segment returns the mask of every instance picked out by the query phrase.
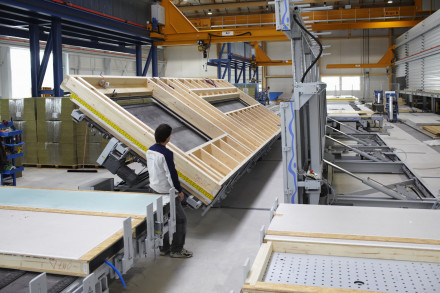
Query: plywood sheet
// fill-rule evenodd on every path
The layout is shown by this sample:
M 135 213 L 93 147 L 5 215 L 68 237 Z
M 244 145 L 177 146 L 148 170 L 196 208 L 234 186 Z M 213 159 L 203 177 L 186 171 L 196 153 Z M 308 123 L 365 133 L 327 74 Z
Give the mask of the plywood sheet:
M 435 223 L 440 222 L 440 214 L 438 210 L 397 209 L 387 208 L 355 207 L 331 206 L 299 205 L 281 204 L 278 209 L 267 231 L 267 235 L 280 235 L 325 238 L 347 239 L 377 241 L 384 241 L 427 244 L 440 244 L 440 229 L 435 229 Z
M 52 258 L 73 259 L 79 259 L 84 255 L 122 229 L 122 223 L 125 218 L 119 217 L 110 217 L 53 213 L 14 210 L 0 209 L 0 235 L 2 235 L 0 242 L 0 253 L 5 254 L 17 254 L 28 255 Z
M 79 211 L 95 213 L 116 214 L 145 217 L 146 215 L 146 206 L 153 202 L 154 211 L 156 208 L 156 202 L 158 198 L 163 197 L 164 204 L 169 203 L 169 196 L 165 196 L 154 194 L 146 194 L 115 192 L 87 191 L 62 190 L 12 187 L 0 187 L 0 206 L 9 206 L 48 209 Z

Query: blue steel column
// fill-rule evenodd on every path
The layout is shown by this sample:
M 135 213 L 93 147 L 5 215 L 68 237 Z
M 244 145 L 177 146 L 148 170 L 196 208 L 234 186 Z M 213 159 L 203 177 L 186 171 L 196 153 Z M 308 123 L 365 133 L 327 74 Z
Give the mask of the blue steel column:
M 243 76 L 243 83 L 246 83 L 246 65 L 243 61 L 243 68 L 242 66 Z
M 154 77 L 158 77 L 158 68 L 157 51 L 157 47 L 153 44 L 151 48 L 152 52 L 152 76 Z
M 231 83 L 231 60 L 232 56 L 230 55 L 232 54 L 231 49 L 231 44 L 229 43 L 227 44 L 228 58 L 228 82 Z
M 61 19 L 57 18 L 52 20 L 52 27 L 53 49 L 53 63 L 54 85 L 54 91 L 53 95 L 56 97 L 62 97 L 64 94 L 63 90 L 61 90 L 60 86 L 62 82 L 63 78 L 62 49 L 61 23 Z
M 151 62 L 152 56 L 152 50 L 150 46 L 150 50 L 145 65 L 142 75 L 142 76 L 146 76 Z
M 53 48 L 53 30 L 51 30 L 46 45 L 44 53 L 43 58 L 39 67 L 38 76 L 38 83 L 37 87 L 39 92 L 40 92 L 46 71 L 50 56 L 50 54 Z
M 136 44 L 136 76 L 142 76 L 143 73 L 142 68 L 142 48 L 141 44 Z
M 222 62 L 220 61 L 222 58 L 224 49 L 226 45 L 226 43 L 223 43 L 220 51 L 218 57 L 219 60 L 217 65 L 218 67 L 218 79 L 223 79 L 224 77 L 224 73 L 222 78 Z M 225 69 L 226 71 L 226 68 Z
M 222 78 L 221 67 L 222 69 L 221 64 L 221 62 L 219 61 L 217 65 L 217 75 L 218 77 L 216 78 L 220 79 Z
M 38 24 L 31 24 L 29 28 L 30 51 L 31 65 L 31 87 L 32 97 L 36 97 L 40 96 L 39 93 L 40 88 L 38 86 L 38 74 L 40 66 L 40 55 L 39 36 L 39 32 L 40 32 Z
M 256 80 L 258 84 L 259 81 L 259 69 L 257 65 L 256 70 Z
M 234 67 L 235 71 L 235 76 L 234 80 L 235 78 L 235 83 L 239 83 L 239 80 L 237 79 L 238 75 L 238 70 L 237 63 L 235 63 L 235 69 Z

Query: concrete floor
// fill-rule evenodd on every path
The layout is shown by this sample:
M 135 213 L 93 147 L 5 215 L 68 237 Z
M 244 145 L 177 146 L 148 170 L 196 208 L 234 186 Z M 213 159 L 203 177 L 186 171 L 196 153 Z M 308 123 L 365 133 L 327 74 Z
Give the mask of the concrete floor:
M 213 208 L 203 218 L 200 211 L 187 208 L 188 226 L 186 248 L 194 252 L 194 257 L 190 259 L 174 259 L 158 256 L 156 262 L 148 261 L 140 261 L 124 277 L 128 287 L 124 289 L 118 280 L 111 280 L 110 285 L 110 292 L 229 292 L 239 292 L 243 282 L 242 266 L 248 256 L 253 261 L 259 248 L 259 231 L 262 225 L 268 225 L 270 208 L 277 197 L 282 201 L 283 191 L 280 139 L 273 146 L 271 151 L 247 174 L 242 177 L 222 204 L 222 208 Z M 395 124 L 386 124 L 394 127 L 390 131 L 391 135 L 383 137 L 386 142 L 406 152 L 408 162 L 412 164 L 424 179 L 436 190 L 440 181 L 440 154 Z M 48 169 L 26 168 L 22 178 L 18 178 L 18 186 L 76 189 L 80 185 L 99 177 L 113 177 L 108 171 L 101 169 L 96 173 L 69 173 L 61 169 Z M 340 173 L 335 182 L 339 193 L 354 191 L 368 188 Z M 370 176 L 385 183 L 399 181 L 400 175 L 375 175 Z
M 222 208 L 213 208 L 202 218 L 200 210 L 186 209 L 188 220 L 188 228 L 186 242 L 186 248 L 194 252 L 194 257 L 190 259 L 173 259 L 168 256 L 164 257 L 158 256 L 155 264 L 151 260 L 139 262 L 124 277 L 128 288 L 123 288 L 119 280 L 111 280 L 110 285 L 110 292 L 177 292 L 181 293 L 190 292 L 239 292 L 243 282 L 242 266 L 248 256 L 253 261 L 259 249 L 259 231 L 262 225 L 269 225 L 269 210 L 277 196 L 282 200 L 283 190 L 281 159 L 281 144 L 279 139 L 272 147 L 271 151 L 257 163 L 250 173 L 244 175 L 222 204 Z M 97 173 L 70 173 L 62 169 L 50 169 L 26 168 L 22 178 L 18 178 L 18 186 L 50 188 L 76 189 L 79 185 L 97 178 L 114 176 L 104 169 L 99 169 Z

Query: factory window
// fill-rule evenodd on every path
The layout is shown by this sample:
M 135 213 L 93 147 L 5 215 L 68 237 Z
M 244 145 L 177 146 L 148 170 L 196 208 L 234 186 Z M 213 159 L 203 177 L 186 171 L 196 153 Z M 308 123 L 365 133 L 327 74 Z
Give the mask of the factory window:
M 326 77 L 321 77 L 321 81 L 327 84 L 327 91 L 339 91 L 340 87 L 340 78 L 337 76 L 324 76 Z
M 341 78 L 342 90 L 346 90 L 349 91 L 353 90 L 358 91 L 360 90 L 360 76 L 342 76 Z
M 12 98 L 22 98 L 31 96 L 31 82 L 30 59 L 30 53 L 28 48 L 11 48 L 10 50 L 11 72 Z M 53 87 L 53 75 L 52 56 L 50 57 L 42 87 Z M 40 60 L 44 59 L 43 58 L 44 51 L 40 51 Z

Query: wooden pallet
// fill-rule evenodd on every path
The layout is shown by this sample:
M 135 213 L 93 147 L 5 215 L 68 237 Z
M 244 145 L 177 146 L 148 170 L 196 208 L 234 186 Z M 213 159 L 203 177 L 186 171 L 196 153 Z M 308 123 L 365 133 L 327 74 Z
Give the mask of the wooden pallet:
M 432 125 L 428 126 L 422 126 L 422 128 L 430 133 L 435 136 L 440 136 L 440 126 L 437 126 Z
M 262 148 L 273 139 L 280 134 L 280 118 L 240 90 L 223 80 L 165 78 L 125 77 L 105 77 L 110 84 L 110 88 L 104 89 L 99 86 L 100 77 L 94 76 L 67 76 L 62 84 L 72 92 L 72 101 L 80 106 L 81 111 L 103 127 L 110 133 L 143 157 L 148 148 L 155 143 L 153 130 L 112 100 L 115 95 L 119 98 L 142 94 L 151 95 L 164 106 L 178 115 L 211 138 L 207 143 L 186 152 L 183 151 L 171 143 L 167 146 L 173 151 L 176 165 L 182 185 L 205 204 L 209 204 L 221 189 L 222 185 L 229 179 Z M 228 113 L 224 113 L 209 103 L 226 99 L 239 99 L 247 106 L 242 109 Z

